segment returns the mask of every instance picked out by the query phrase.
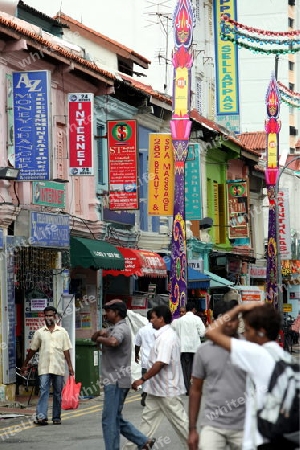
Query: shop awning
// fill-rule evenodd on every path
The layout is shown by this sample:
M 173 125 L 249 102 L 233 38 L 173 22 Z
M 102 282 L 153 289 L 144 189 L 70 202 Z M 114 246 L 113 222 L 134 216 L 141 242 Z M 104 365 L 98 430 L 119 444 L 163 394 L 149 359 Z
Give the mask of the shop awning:
M 188 289 L 208 289 L 209 287 L 210 280 L 208 276 L 201 272 L 190 267 L 188 267 Z
M 105 241 L 95 240 L 77 237 L 70 237 L 70 249 L 71 267 L 81 266 L 85 268 L 89 268 L 92 267 L 96 269 L 109 269 L 122 270 L 125 266 L 125 261 L 123 256 L 117 248 L 111 244 Z
M 232 282 L 215 274 L 208 271 L 204 271 L 204 272 L 210 279 L 210 287 L 228 286 L 232 286 L 235 284 Z
M 120 247 L 117 247 L 118 251 L 122 254 L 125 260 L 125 270 L 106 270 L 103 272 L 103 276 L 110 275 L 114 276 L 123 275 L 128 277 L 134 275 L 138 276 L 159 277 L 167 277 L 167 271 L 165 263 L 162 257 L 156 253 L 146 250 L 139 250 Z

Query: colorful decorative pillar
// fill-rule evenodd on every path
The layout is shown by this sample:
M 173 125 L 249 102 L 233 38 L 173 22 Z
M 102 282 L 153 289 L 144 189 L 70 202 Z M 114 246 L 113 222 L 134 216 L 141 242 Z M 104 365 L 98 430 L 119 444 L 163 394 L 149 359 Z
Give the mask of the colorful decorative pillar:
M 267 115 L 268 117 L 265 122 L 265 128 L 267 135 L 267 166 L 265 172 L 265 177 L 267 188 L 267 192 L 269 203 L 268 233 L 267 256 L 267 288 L 266 286 L 267 301 L 273 304 L 276 309 L 278 308 L 278 297 L 279 293 L 278 278 L 278 232 L 277 209 L 276 205 L 278 188 L 277 184 L 279 172 L 279 135 L 281 124 L 279 120 L 280 102 L 280 94 L 275 75 L 272 75 L 268 88 L 266 96 Z
M 190 0 L 178 0 L 173 17 L 173 27 L 175 47 L 173 54 L 172 63 L 174 68 L 173 91 L 172 114 L 172 119 L 170 123 L 174 158 L 175 180 L 175 188 L 172 233 L 171 262 L 171 276 L 170 307 L 172 311 L 173 317 L 178 317 L 181 304 L 185 306 L 187 299 L 187 268 L 186 245 L 185 212 L 185 163 L 188 151 L 189 138 L 192 124 L 190 118 L 191 68 L 193 64 L 193 59 L 192 44 L 194 21 L 193 8 Z

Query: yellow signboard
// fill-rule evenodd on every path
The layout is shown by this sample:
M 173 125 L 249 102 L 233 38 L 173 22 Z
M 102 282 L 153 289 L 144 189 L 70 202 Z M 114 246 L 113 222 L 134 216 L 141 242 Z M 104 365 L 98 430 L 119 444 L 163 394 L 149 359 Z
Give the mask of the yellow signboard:
M 171 134 L 153 134 L 149 134 L 149 150 L 148 173 L 148 214 L 155 216 L 173 216 L 174 196 L 174 159 L 173 155 Z
M 283 312 L 292 312 L 292 304 L 291 304 L 285 303 L 287 304 L 283 304 Z
M 214 21 L 215 35 L 216 57 L 216 83 L 217 105 L 217 115 L 227 114 L 225 115 L 239 114 L 239 100 L 238 77 L 238 57 L 237 46 L 232 42 L 228 40 L 224 40 L 220 34 L 223 29 L 221 29 L 221 19 L 222 15 L 228 15 L 232 20 L 237 20 L 236 4 L 236 0 L 227 0 L 226 2 L 219 0 L 214 0 Z

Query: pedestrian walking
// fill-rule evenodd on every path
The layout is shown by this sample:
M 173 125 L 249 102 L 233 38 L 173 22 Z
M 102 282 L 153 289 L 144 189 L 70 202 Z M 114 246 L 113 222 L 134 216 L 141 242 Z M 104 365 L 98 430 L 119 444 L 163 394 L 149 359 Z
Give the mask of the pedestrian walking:
M 39 352 L 38 369 L 39 385 L 40 389 L 39 398 L 36 409 L 36 418 L 34 423 L 37 425 L 48 425 L 48 409 L 50 385 L 52 382 L 53 392 L 53 401 L 52 420 L 54 425 L 61 425 L 61 394 L 64 382 L 65 368 L 66 361 L 69 369 L 69 375 L 73 376 L 74 372 L 69 351 L 72 346 L 67 332 L 63 327 L 56 325 L 57 315 L 57 311 L 55 307 L 51 306 L 47 306 L 44 310 L 45 325 L 35 332 L 28 353 L 21 369 L 22 374 L 27 370 L 29 362 L 36 352 Z
M 181 306 L 180 309 L 180 317 L 184 316 L 186 313 L 186 308 L 183 306 Z
M 104 386 L 104 400 L 102 416 L 102 428 L 105 445 L 105 450 L 118 450 L 120 447 L 120 433 L 130 441 L 137 445 L 139 449 L 151 449 L 155 442 L 154 438 L 149 438 L 137 429 L 128 421 L 124 420 L 122 413 L 125 400 L 131 385 L 131 334 L 130 329 L 125 319 L 127 315 L 127 309 L 126 305 L 122 300 L 114 299 L 104 305 L 108 321 L 113 326 L 98 331 L 93 334 L 92 340 L 102 346 L 102 382 Z
M 230 355 L 227 351 L 208 340 L 198 348 L 194 359 L 189 400 L 189 450 L 198 450 L 199 440 L 201 450 L 241 450 L 242 446 L 245 415 L 245 403 L 246 373 L 230 362 Z M 215 304 L 213 315 L 214 320 L 225 315 L 231 309 L 237 305 L 237 301 L 226 302 L 222 300 Z M 237 333 L 239 324 L 238 316 L 227 323 L 225 330 L 227 337 L 241 338 Z M 200 439 L 197 429 L 197 422 L 203 396 L 205 403 L 201 420 Z
M 247 397 L 246 402 L 246 415 L 243 442 L 243 450 L 288 450 L 298 448 L 298 445 L 286 440 L 283 436 L 279 436 L 276 440 L 271 442 L 266 439 L 258 432 L 257 419 L 257 411 L 263 408 L 265 399 L 269 384 L 270 379 L 274 369 L 276 360 L 275 355 L 280 359 L 285 357 L 283 349 L 275 342 L 279 333 L 281 322 L 281 317 L 279 312 L 272 305 L 259 302 L 244 302 L 227 313 L 226 322 L 221 318 L 214 322 L 207 332 L 206 335 L 211 341 L 230 352 L 231 361 L 247 373 L 246 390 Z M 247 340 L 235 339 L 226 334 L 227 321 L 233 320 L 242 312 L 245 325 L 245 331 L 244 335 Z
M 155 342 L 150 352 L 147 371 L 140 380 L 133 381 L 132 388 L 136 391 L 142 384 L 147 395 L 147 400 L 145 408 L 143 409 L 142 422 L 140 428 L 145 434 L 153 435 L 165 417 L 166 417 L 176 431 L 181 443 L 182 449 L 187 449 L 188 427 L 188 417 L 184 409 L 183 401 L 180 397 L 185 391 L 182 371 L 180 365 L 180 345 L 179 340 L 171 326 L 172 318 L 172 314 L 168 306 L 163 305 L 153 307 L 151 322 L 153 327 L 156 331 Z M 123 449 L 131 448 L 131 444 L 126 444 Z
M 189 394 L 191 375 L 194 355 L 201 344 L 201 339 L 205 334 L 205 326 L 200 318 L 193 313 L 197 311 L 193 302 L 188 302 L 186 305 L 186 314 L 178 319 L 173 321 L 172 326 L 179 338 L 180 342 L 180 350 L 181 354 L 180 357 L 186 391 L 186 395 Z
M 148 360 L 151 349 L 155 341 L 155 331 L 151 323 L 151 314 L 152 314 L 151 310 L 148 310 L 147 313 L 148 324 L 138 330 L 135 340 L 135 362 L 139 363 L 140 348 L 141 350 L 142 348 L 141 366 L 142 369 L 141 372 L 142 377 L 146 373 L 147 369 Z M 145 401 L 147 394 L 143 389 L 142 395 L 141 404 L 144 408 L 145 404 Z

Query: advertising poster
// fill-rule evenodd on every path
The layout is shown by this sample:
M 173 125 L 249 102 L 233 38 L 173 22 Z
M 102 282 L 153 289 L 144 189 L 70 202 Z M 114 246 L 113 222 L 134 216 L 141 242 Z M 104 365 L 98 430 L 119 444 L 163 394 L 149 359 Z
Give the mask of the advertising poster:
M 148 171 L 149 175 L 148 190 L 148 214 L 155 216 L 173 216 L 174 194 L 174 158 L 173 154 L 171 134 L 151 134 L 149 136 L 149 148 Z
M 43 293 L 40 293 L 40 298 L 35 298 L 35 295 L 38 293 L 33 291 L 28 293 L 25 299 L 24 312 L 24 349 L 26 355 L 30 345 L 35 331 L 45 325 L 44 312 L 43 313 L 45 306 L 53 306 L 53 299 L 43 297 Z
M 49 71 L 29 71 L 27 72 L 13 72 L 13 125 L 15 165 L 20 171 L 18 179 L 22 181 L 33 180 L 50 180 L 50 151 L 51 133 L 50 100 L 50 90 L 51 80 Z
M 227 194 L 228 206 L 229 228 L 229 239 L 240 238 L 249 238 L 248 198 L 248 194 L 247 183 L 244 181 L 227 181 Z
M 108 156 L 109 178 L 109 210 L 133 210 L 139 208 L 138 188 L 137 184 L 138 164 L 137 139 L 137 126 L 135 120 L 126 120 L 122 121 L 107 121 L 108 139 Z
M 94 140 L 93 131 L 93 104 L 94 98 L 93 94 L 85 93 L 72 93 L 68 95 L 69 109 L 69 141 L 70 175 L 93 175 L 93 144 Z

